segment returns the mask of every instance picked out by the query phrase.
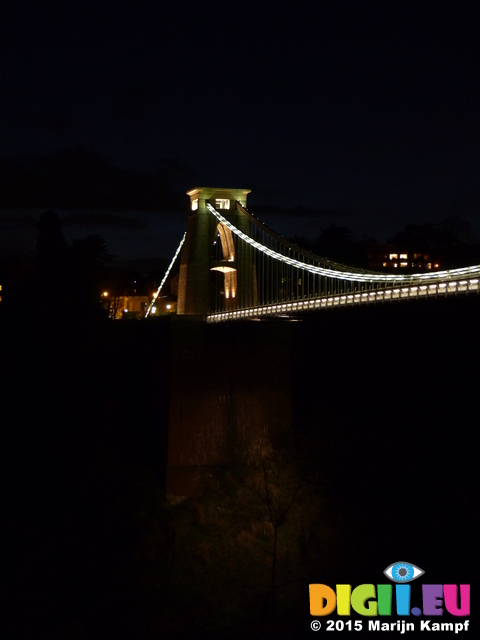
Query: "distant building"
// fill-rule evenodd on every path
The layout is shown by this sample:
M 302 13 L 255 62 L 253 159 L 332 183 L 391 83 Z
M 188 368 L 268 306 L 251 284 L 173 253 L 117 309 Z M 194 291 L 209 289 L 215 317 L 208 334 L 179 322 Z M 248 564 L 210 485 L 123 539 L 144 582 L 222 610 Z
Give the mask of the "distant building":
M 104 292 L 102 296 L 105 308 L 108 310 L 110 318 L 115 320 L 124 319 L 141 319 L 145 317 L 145 314 L 153 296 L 139 295 L 129 295 L 113 296 L 108 294 L 108 292 Z M 153 316 L 176 312 L 177 304 L 176 300 L 172 295 L 158 296 L 150 313 Z
M 177 301 L 172 299 L 168 296 L 157 298 L 153 307 L 150 313 L 151 316 L 173 313 L 176 313 L 177 307 Z
M 137 318 L 139 319 L 144 317 L 147 307 L 150 302 L 150 298 L 148 296 L 136 295 L 130 295 L 114 296 L 105 291 L 102 295 L 105 306 L 109 312 L 110 319 L 122 319 L 126 318 L 133 319 Z
M 402 271 L 406 273 L 432 271 L 440 269 L 440 262 L 438 257 L 421 251 L 409 251 L 404 248 L 400 248 L 392 244 L 373 244 L 368 246 L 367 251 L 367 260 L 368 268 L 377 271 L 387 271 L 391 272 Z

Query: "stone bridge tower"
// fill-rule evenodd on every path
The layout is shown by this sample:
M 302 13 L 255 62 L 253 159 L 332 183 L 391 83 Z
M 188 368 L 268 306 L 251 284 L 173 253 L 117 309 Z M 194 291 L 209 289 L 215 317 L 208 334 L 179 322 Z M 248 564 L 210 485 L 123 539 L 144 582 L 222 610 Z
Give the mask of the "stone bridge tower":
M 199 187 L 186 192 L 190 199 L 190 215 L 188 221 L 186 238 L 182 251 L 179 278 L 177 315 L 204 315 L 210 312 L 211 284 L 211 270 L 219 271 L 224 274 L 224 305 L 226 309 L 241 305 L 248 306 L 255 303 L 254 286 L 254 276 L 252 265 L 243 261 L 240 265 L 235 250 L 232 232 L 216 220 L 206 207 L 207 202 L 217 209 L 227 220 L 247 233 L 249 222 L 235 207 L 236 200 L 245 208 L 247 196 L 250 190 L 241 189 L 213 188 Z M 212 246 L 217 233 L 220 239 L 223 259 L 215 263 L 212 259 Z

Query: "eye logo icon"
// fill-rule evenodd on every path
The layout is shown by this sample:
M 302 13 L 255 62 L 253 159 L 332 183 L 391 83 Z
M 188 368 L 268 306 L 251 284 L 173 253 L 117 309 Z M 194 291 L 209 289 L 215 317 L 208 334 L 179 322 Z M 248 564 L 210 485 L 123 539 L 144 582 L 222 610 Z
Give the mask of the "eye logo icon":
M 392 581 L 398 583 L 407 583 L 412 581 L 424 574 L 425 572 L 417 566 L 407 562 L 397 562 L 390 565 L 384 570 L 384 574 Z

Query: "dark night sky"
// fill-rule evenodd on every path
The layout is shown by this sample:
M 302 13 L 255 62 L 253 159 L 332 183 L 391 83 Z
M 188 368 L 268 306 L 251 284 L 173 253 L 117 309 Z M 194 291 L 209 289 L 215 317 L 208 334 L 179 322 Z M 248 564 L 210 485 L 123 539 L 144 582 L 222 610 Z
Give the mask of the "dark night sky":
M 322 228 L 334 223 L 350 227 L 358 235 L 369 233 L 382 242 L 407 223 L 434 221 L 453 215 L 468 219 L 477 235 L 480 231 L 479 153 L 480 149 L 479 37 L 474 3 L 398 2 L 309 2 L 268 9 L 267 3 L 187 2 L 112 2 L 86 0 L 81 3 L 18 3 L 4 10 L 0 26 L 1 73 L 0 202 L 0 254 L 34 247 L 38 215 L 48 207 L 62 215 L 67 240 L 96 232 L 105 238 L 111 251 L 123 258 L 170 257 L 186 227 L 188 199 L 183 192 L 196 186 L 250 187 L 249 209 L 281 234 L 316 237 Z

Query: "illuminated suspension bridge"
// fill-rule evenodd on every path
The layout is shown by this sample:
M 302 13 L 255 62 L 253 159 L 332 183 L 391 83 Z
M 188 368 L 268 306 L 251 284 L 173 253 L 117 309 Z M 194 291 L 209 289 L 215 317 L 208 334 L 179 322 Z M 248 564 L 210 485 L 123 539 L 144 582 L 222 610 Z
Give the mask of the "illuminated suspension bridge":
M 247 190 L 198 188 L 188 192 L 191 200 L 191 212 L 187 229 L 167 272 L 147 311 L 147 317 L 179 255 L 181 261 L 180 268 L 177 313 L 185 315 L 203 315 L 209 323 L 236 319 L 275 316 L 287 316 L 306 311 L 387 301 L 416 299 L 480 291 L 480 265 L 449 270 L 408 274 L 387 274 L 346 266 L 318 256 L 297 246 L 269 229 L 246 209 Z

